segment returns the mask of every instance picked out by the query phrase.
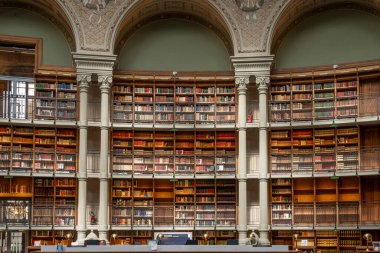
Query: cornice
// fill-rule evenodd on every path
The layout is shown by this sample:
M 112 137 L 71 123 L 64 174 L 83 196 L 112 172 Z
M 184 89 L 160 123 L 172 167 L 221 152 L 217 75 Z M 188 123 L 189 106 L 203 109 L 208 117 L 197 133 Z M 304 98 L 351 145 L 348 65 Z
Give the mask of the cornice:
M 114 55 L 90 54 L 78 53 L 74 53 L 73 56 L 77 70 L 77 73 L 84 74 L 89 74 L 87 73 L 94 74 L 92 73 L 99 74 L 107 74 L 112 73 L 117 58 L 118 57 Z
M 258 56 L 235 56 L 231 57 L 231 60 L 235 69 L 235 76 L 252 76 L 252 75 L 256 76 L 269 75 L 270 73 L 272 64 L 274 57 L 273 55 L 262 55 Z

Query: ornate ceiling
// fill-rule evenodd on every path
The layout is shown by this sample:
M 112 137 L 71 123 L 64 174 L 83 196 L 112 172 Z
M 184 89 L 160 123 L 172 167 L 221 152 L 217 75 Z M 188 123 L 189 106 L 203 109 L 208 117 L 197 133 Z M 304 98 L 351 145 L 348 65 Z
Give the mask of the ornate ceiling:
M 121 45 L 127 40 L 129 36 L 143 25 L 156 19 L 175 17 L 189 19 L 202 24 L 215 31 L 225 43 L 233 55 L 269 55 L 274 49 L 288 29 L 312 12 L 338 5 L 346 7 L 363 8 L 376 14 L 380 11 L 380 0 L 247 0 L 32 0 L 0 0 L 0 8 L 9 6 L 26 8 L 46 16 L 62 30 L 67 38 L 73 50 L 79 53 L 93 53 L 107 55 L 116 54 Z

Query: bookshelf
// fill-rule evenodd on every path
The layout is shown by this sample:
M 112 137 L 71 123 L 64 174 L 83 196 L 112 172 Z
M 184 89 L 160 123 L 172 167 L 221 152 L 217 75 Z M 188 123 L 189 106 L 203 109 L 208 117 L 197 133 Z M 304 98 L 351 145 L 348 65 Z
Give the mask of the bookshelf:
M 234 83 L 231 79 L 227 78 L 217 78 L 216 81 L 216 98 L 215 96 L 216 102 L 216 123 L 221 125 L 230 124 L 234 124 L 236 116 L 237 109 L 236 98 L 236 89 Z
M 174 82 L 170 78 L 159 76 L 155 77 L 155 106 L 154 110 L 155 114 L 155 118 L 154 119 L 156 124 L 174 124 L 174 93 L 175 89 L 172 82 Z
M 339 240 L 339 252 L 344 253 L 354 253 L 356 250 L 356 246 L 362 245 L 361 240 L 361 231 L 359 230 L 342 230 L 338 232 Z
M 33 128 L 27 127 L 13 127 L 12 140 L 12 154 L 11 171 L 16 173 L 21 172 L 31 172 L 33 168 L 33 148 L 34 136 Z
M 8 178 L 0 177 L 0 198 L 31 198 L 33 194 L 32 183 L 31 178 L 25 177 L 14 177 Z
M 232 76 L 219 77 L 207 76 L 181 76 L 174 78 L 170 78 L 166 76 L 132 75 L 127 74 L 123 75 L 115 75 L 114 84 L 112 88 L 112 118 L 114 122 L 132 123 L 139 124 L 155 124 L 161 126 L 177 124 L 180 126 L 207 125 L 222 125 L 235 124 L 236 114 L 236 106 L 235 102 L 236 94 L 234 80 Z
M 55 166 L 55 154 L 56 136 L 56 132 L 54 128 L 36 128 L 34 131 L 35 138 L 34 143 L 35 141 L 35 159 L 34 168 L 36 172 L 48 172 L 53 173 Z
M 215 203 L 215 184 L 214 180 L 206 179 L 200 179 L 195 182 L 196 186 L 195 190 L 196 194 L 195 193 L 196 213 L 196 226 L 215 226 L 215 220 L 216 216 L 215 212 L 216 210 Z
M 215 120 L 215 104 L 216 100 L 215 95 L 215 83 L 208 80 L 203 80 L 199 78 L 196 78 L 195 93 L 195 99 L 196 107 L 195 120 L 196 124 L 214 124 Z
M 175 173 L 184 174 L 194 173 L 195 165 L 195 161 L 194 156 L 195 152 L 194 148 L 195 144 L 194 142 L 195 138 L 195 133 L 193 132 L 176 132 L 175 137 L 175 155 L 176 153 L 175 162 Z
M 271 217 L 273 226 L 288 226 L 292 225 L 292 184 L 291 179 L 272 179 L 271 201 L 272 207 Z
M 76 73 L 68 71 L 62 72 L 49 71 L 43 74 L 39 72 L 36 76 L 35 93 L 35 110 L 34 117 L 35 119 L 50 120 L 76 120 L 77 116 L 78 94 L 76 80 Z
M 113 173 L 125 174 L 132 173 L 133 169 L 133 131 L 129 131 L 113 130 L 112 133 L 112 169 Z
M 153 122 L 154 116 L 154 80 L 151 78 L 147 78 L 143 79 L 134 79 L 134 95 L 133 97 L 134 101 L 134 123 L 142 123 Z
M 11 143 L 12 135 L 12 131 L 11 127 L 1 126 L 0 129 L 0 172 L 5 173 L 10 170 L 11 164 L 10 165 L 11 158 L 11 148 L 12 144 Z
M 154 141 L 154 173 L 173 173 L 174 171 L 174 132 L 172 131 L 168 132 L 162 131 L 155 132 Z
M 153 146 L 154 140 L 154 132 L 136 131 L 134 132 L 133 147 L 133 165 L 134 173 L 143 174 L 149 173 L 153 173 L 153 164 L 154 158 L 153 154 L 154 144 Z
M 195 159 L 195 173 L 202 174 L 214 174 L 215 172 L 215 133 L 213 132 L 197 132 L 196 134 L 195 153 L 196 154 Z
M 52 227 L 54 214 L 54 201 L 55 191 L 54 189 L 55 183 L 53 178 L 34 178 L 34 186 L 33 201 L 32 222 L 33 226 L 39 227 L 43 226 Z M 45 237 L 43 240 L 47 240 L 46 239 L 50 233 L 36 233 L 38 237 L 38 235 Z
M 194 107 L 195 97 L 194 91 L 195 89 L 194 85 L 195 81 L 194 78 L 181 78 L 176 81 L 175 98 L 175 122 L 181 124 L 194 124 L 195 120 L 195 105 Z
M 270 162 L 271 172 L 274 174 L 290 174 L 292 170 L 292 157 L 291 153 L 292 149 L 291 130 L 277 130 L 271 132 L 270 147 L 271 145 L 270 158 Z
M 77 179 L 73 178 L 56 178 L 54 184 L 55 182 L 55 198 L 54 215 L 55 213 L 54 222 L 54 226 L 58 228 L 61 227 L 74 228 L 76 219 L 77 189 Z
M 236 134 L 233 132 L 216 132 L 216 174 L 224 174 L 235 175 L 236 171 L 236 157 L 237 153 L 236 142 Z
M 112 95 L 113 99 L 112 110 L 112 120 L 115 122 L 125 122 L 132 123 L 134 118 L 133 115 L 134 108 L 133 101 L 133 79 L 129 78 L 123 79 L 115 79 L 112 88 Z
M 77 130 L 68 128 L 25 127 L 20 127 L 15 126 L 4 128 L 5 135 L 2 137 L 3 141 L 0 151 L 0 156 L 7 159 L 0 163 L 0 169 L 5 172 L 17 173 L 14 175 L 21 175 L 20 173 L 29 174 L 32 172 L 37 175 L 40 174 L 53 175 L 53 173 L 62 174 L 75 174 L 77 166 Z
M 237 191 L 236 187 L 235 180 L 227 179 L 216 180 L 216 210 L 217 208 L 216 217 L 216 225 L 219 226 L 226 226 L 226 227 L 230 226 L 235 227 L 237 219 L 236 206 L 237 201 L 236 197 L 237 195 Z M 232 238 L 232 234 L 219 235 L 219 237 L 225 236 L 227 240 Z
M 155 180 L 154 183 L 154 226 L 169 226 L 174 224 L 174 187 L 173 183 L 168 179 L 162 179 L 160 180 Z
M 112 204 L 111 219 L 111 223 L 113 227 L 114 225 L 121 226 L 131 226 L 132 222 L 132 211 L 133 207 L 132 202 L 133 195 L 132 190 L 133 190 L 132 185 L 132 179 L 113 179 L 112 181 L 111 198 Z
M 338 235 L 337 231 L 331 230 L 323 230 L 319 231 L 317 230 L 315 231 L 316 239 L 316 248 L 317 252 L 325 253 L 336 252 L 338 247 L 338 239 L 337 235 Z
M 195 210 L 194 206 L 195 196 L 195 180 L 190 180 L 185 179 L 176 181 L 174 186 L 175 200 L 175 220 L 174 224 L 177 226 L 194 226 Z
M 374 96 L 367 95 L 377 93 L 379 89 L 372 85 L 378 81 L 370 71 L 363 66 L 351 67 L 353 66 L 341 66 L 337 69 L 318 69 L 306 70 L 302 72 L 274 72 L 271 77 L 270 100 L 270 121 L 275 122 L 306 121 L 338 119 L 347 119 L 378 114 L 373 109 L 377 108 Z M 368 99 L 367 106 L 364 101 Z
M 145 179 L 134 179 L 133 182 L 133 226 L 136 227 L 142 226 L 143 227 L 152 227 L 153 223 L 153 213 L 154 195 L 153 180 Z
M 337 172 L 344 173 L 354 173 L 359 170 L 359 152 L 360 146 L 359 142 L 360 136 L 358 127 L 344 127 L 340 128 L 321 128 L 309 129 L 275 130 L 271 131 L 270 143 L 271 147 L 270 160 L 270 166 L 273 175 L 306 175 L 318 174 L 320 175 Z
M 294 205 L 293 203 L 294 213 L 294 226 L 314 226 L 314 203 L 315 199 L 314 188 L 314 178 L 298 178 L 293 180 L 293 199 Z

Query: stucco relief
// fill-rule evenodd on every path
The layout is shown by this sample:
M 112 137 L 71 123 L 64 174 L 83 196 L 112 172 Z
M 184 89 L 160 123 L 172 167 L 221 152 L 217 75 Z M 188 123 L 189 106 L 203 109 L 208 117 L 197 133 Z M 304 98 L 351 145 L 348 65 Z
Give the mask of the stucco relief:
M 70 15 L 74 21 L 77 32 L 77 51 L 97 51 L 111 53 L 113 40 L 112 36 L 115 36 L 118 23 L 121 22 L 120 17 L 128 8 L 139 0 L 58 0 Z M 209 0 L 211 4 L 218 9 L 228 23 L 234 45 L 235 55 L 247 53 L 266 53 L 268 48 L 267 43 L 271 28 L 277 16 L 286 2 L 290 2 L 292 0 L 256 0 L 259 4 L 256 9 L 254 18 L 246 19 L 247 12 L 243 10 L 234 0 Z

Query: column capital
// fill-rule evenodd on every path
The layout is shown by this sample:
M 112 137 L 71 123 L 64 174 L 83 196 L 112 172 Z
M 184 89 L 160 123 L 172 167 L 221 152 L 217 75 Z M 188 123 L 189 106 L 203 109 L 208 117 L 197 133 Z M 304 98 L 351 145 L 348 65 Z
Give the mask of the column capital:
M 89 74 L 77 74 L 77 81 L 79 84 L 80 91 L 82 92 L 82 91 L 87 93 L 88 92 L 89 84 L 91 81 L 91 75 Z
M 256 84 L 258 87 L 259 94 L 260 93 L 267 93 L 269 82 L 270 84 L 270 77 L 266 75 L 257 75 L 256 78 Z
M 98 81 L 100 84 L 100 88 L 101 92 L 108 92 L 112 84 L 113 78 L 112 79 L 112 74 L 107 74 L 105 75 L 98 75 Z
M 246 94 L 248 83 L 249 85 L 249 76 L 238 76 L 240 77 L 235 77 L 235 83 L 237 87 L 238 94 L 241 95 L 242 93 L 242 95 Z

